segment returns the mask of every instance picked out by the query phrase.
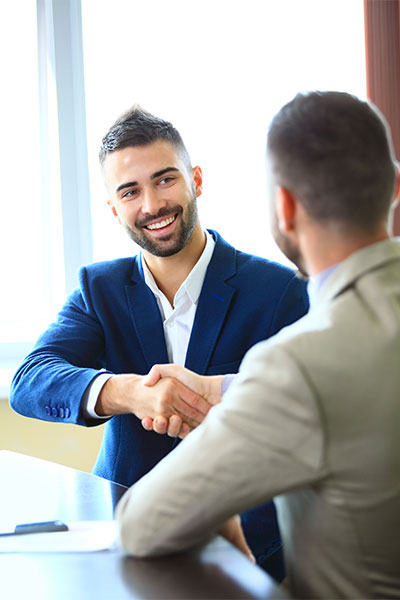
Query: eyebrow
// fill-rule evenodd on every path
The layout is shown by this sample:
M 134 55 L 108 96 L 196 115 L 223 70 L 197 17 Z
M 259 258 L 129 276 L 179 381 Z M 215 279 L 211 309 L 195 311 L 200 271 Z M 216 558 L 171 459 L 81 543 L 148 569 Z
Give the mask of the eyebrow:
M 163 175 L 168 172 L 174 171 L 179 173 L 179 169 L 175 167 L 168 167 L 154 173 L 150 176 L 150 180 L 154 180 L 154 179 Z M 139 185 L 140 184 L 136 181 L 130 181 L 132 182 L 127 182 L 122 184 L 116 188 L 116 193 L 120 192 L 121 190 Z
M 152 175 L 151 175 L 150 179 L 152 180 L 158 177 L 163 175 L 168 172 L 173 171 L 178 172 L 179 170 L 178 168 L 174 167 L 168 167 L 159 171 L 158 171 Z

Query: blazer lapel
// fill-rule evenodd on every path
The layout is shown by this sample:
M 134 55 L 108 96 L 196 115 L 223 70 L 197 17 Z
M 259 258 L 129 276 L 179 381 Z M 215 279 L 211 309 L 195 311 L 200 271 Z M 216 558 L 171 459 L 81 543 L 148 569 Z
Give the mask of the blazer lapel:
M 208 267 L 200 296 L 186 357 L 185 366 L 201 375 L 206 372 L 213 351 L 231 303 L 236 292 L 235 288 L 225 282 L 236 273 L 236 256 L 234 248 L 229 245 L 215 232 L 211 232 L 216 239 L 216 243 L 210 263 Z
M 140 258 L 138 255 L 135 261 L 132 277 L 132 285 L 125 287 L 126 296 L 128 301 L 130 313 L 141 348 L 147 362 L 149 371 L 154 364 L 169 363 L 165 340 L 162 319 L 155 297 L 144 281 Z

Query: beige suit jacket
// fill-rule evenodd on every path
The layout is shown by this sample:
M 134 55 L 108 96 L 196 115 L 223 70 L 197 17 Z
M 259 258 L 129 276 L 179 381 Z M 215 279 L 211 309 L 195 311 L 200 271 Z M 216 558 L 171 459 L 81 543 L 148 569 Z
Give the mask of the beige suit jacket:
M 162 554 L 184 549 L 202 541 L 229 516 L 275 497 L 284 546 L 289 585 L 293 596 L 303 598 L 400 598 L 400 244 L 395 241 L 384 241 L 356 252 L 341 264 L 323 285 L 318 302 L 306 316 L 271 339 L 254 347 L 245 356 L 239 374 L 220 405 L 212 409 L 204 423 L 123 497 L 117 509 L 117 516 L 121 526 L 121 542 L 126 552 L 139 556 Z

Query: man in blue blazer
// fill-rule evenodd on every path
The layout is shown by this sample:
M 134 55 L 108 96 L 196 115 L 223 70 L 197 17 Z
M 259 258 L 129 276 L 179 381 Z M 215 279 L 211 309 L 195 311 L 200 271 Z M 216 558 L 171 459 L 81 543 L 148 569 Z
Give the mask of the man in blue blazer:
M 175 380 L 163 379 L 152 387 L 146 386 L 145 376 L 154 364 L 172 362 L 181 364 L 202 375 L 218 375 L 237 372 L 242 358 L 249 348 L 296 320 L 307 311 L 308 302 L 304 285 L 289 268 L 235 250 L 214 231 L 204 231 L 198 218 L 196 201 L 202 190 L 202 173 L 199 167 L 192 168 L 187 151 L 179 134 L 171 124 L 135 107 L 114 124 L 103 140 L 100 157 L 112 212 L 133 240 L 141 246 L 142 252 L 136 256 L 91 265 L 80 269 L 80 286 L 68 298 L 57 319 L 40 338 L 14 377 L 10 402 L 13 409 L 26 416 L 52 421 L 94 426 L 107 420 L 103 441 L 94 470 L 97 475 L 130 486 L 162 459 L 179 440 L 163 433 L 172 433 L 175 414 L 183 424 L 179 432 L 182 437 L 203 420 L 211 406 L 203 399 Z M 261 564 L 280 545 L 273 504 L 269 504 L 243 515 L 244 528 L 253 551 Z

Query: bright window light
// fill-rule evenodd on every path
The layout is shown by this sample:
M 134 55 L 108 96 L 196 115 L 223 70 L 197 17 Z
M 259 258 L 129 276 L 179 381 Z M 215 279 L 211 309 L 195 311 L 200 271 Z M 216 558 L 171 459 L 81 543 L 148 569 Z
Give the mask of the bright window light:
M 12 357 L 14 350 L 9 344 L 32 342 L 49 322 L 58 277 L 53 278 L 53 267 L 56 255 L 53 239 L 57 234 L 52 221 L 59 200 L 56 196 L 51 199 L 52 208 L 50 212 L 44 201 L 42 182 L 42 169 L 40 139 L 38 73 L 38 42 L 36 2 L 30 1 L 23 4 L 23 18 L 21 18 L 21 6 L 19 2 L 7 4 L 6 17 L 0 21 L 0 52 L 3 57 L 2 66 L 3 91 L 1 97 L 2 117 L 2 137 L 1 152 L 3 217 L 1 221 L 2 291 L 0 298 L 0 358 Z M 57 156 L 52 173 L 53 180 L 57 175 Z

